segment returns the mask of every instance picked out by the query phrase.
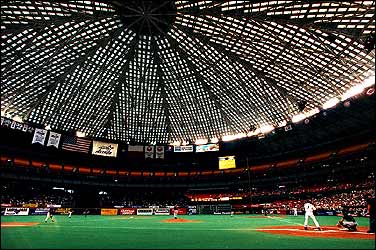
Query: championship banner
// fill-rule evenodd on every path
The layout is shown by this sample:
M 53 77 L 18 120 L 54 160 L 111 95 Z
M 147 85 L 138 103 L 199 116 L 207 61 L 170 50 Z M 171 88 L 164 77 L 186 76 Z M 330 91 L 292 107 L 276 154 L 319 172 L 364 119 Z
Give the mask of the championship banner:
M 154 157 L 154 146 L 145 146 L 145 159 L 149 159 L 147 158 L 153 159 Z
M 119 210 L 120 214 L 121 215 L 136 215 L 136 208 L 123 208 Z
M 33 141 L 32 139 L 32 144 L 35 143 L 39 143 L 43 145 L 44 145 L 45 139 L 46 139 L 47 131 L 47 130 L 36 128 L 34 134 Z
M 156 146 L 156 159 L 164 159 L 164 146 Z
M 51 132 L 50 130 L 49 138 L 47 144 L 47 146 L 53 146 L 57 148 L 58 148 L 61 136 L 61 134 L 55 132 Z
M 118 209 L 103 209 L 102 207 L 101 211 L 101 215 L 117 215 L 117 213 Z
M 187 146 L 174 146 L 174 152 L 193 152 L 193 145 L 189 145 Z
M 118 144 L 114 143 L 110 143 L 97 141 L 93 141 L 93 143 L 92 154 L 97 155 L 113 157 L 116 157 L 117 155 Z
M 28 215 L 29 213 L 29 208 L 6 208 L 4 215 Z

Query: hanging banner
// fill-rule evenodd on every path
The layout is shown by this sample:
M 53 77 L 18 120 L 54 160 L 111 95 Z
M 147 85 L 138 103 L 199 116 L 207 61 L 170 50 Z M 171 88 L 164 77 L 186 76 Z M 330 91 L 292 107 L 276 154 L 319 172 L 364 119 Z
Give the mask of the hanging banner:
M 196 148 L 196 152 L 204 152 L 219 151 L 219 144 L 207 144 L 205 145 L 197 145 Z
M 154 157 L 154 146 L 145 146 L 145 159 L 149 159 L 147 158 L 153 159 Z
M 51 132 L 50 130 L 49 138 L 47 144 L 47 146 L 53 146 L 57 148 L 58 148 L 61 136 L 61 134 L 55 132 Z
M 117 155 L 118 144 L 114 143 L 110 143 L 98 141 L 93 141 L 93 143 L 92 154 L 97 155 L 113 157 L 116 157 Z
M 128 145 L 128 151 L 131 152 L 144 152 L 144 146 L 140 145 Z
M 156 159 L 164 159 L 164 146 L 156 146 Z
M 45 139 L 46 139 L 47 131 L 47 130 L 36 128 L 34 134 L 33 141 L 32 139 L 32 144 L 35 143 L 39 143 L 43 145 L 44 145 Z
M 193 152 L 193 145 L 189 145 L 187 146 L 174 146 L 174 152 Z

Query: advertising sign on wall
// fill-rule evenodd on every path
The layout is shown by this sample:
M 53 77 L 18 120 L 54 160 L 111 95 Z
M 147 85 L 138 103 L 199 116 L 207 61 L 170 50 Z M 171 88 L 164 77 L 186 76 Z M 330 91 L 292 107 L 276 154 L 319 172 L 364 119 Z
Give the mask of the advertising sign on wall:
M 151 208 L 141 208 L 137 209 L 137 215 L 153 215 L 153 209 Z
M 170 215 L 170 209 L 168 208 L 156 208 L 154 214 L 157 215 Z
M 28 215 L 29 213 L 29 208 L 6 208 L 4 215 Z
M 186 146 L 174 146 L 174 152 L 193 152 L 193 145 L 188 145 Z
M 134 208 L 122 208 L 118 211 L 120 211 L 120 215 L 135 215 L 136 213 L 136 209 Z
M 117 215 L 118 209 L 106 209 L 102 208 L 101 211 L 101 215 Z

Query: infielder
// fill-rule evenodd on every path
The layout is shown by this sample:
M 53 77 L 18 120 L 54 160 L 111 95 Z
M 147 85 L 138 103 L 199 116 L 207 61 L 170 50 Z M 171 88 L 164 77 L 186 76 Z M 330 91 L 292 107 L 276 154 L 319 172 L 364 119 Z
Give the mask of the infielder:
M 53 213 L 53 208 L 49 208 L 49 210 L 45 219 L 45 223 L 47 223 L 48 219 L 50 218 L 52 222 L 54 222 Z
M 308 202 L 304 204 L 305 214 L 304 229 L 307 230 L 308 230 L 308 222 L 309 216 L 312 219 L 316 227 L 315 231 L 316 230 L 317 230 L 321 231 L 321 230 L 320 226 L 315 217 L 313 213 L 316 209 L 316 207 L 310 203 Z
M 293 215 L 296 216 L 298 215 L 297 211 L 297 207 L 294 207 L 293 210 Z

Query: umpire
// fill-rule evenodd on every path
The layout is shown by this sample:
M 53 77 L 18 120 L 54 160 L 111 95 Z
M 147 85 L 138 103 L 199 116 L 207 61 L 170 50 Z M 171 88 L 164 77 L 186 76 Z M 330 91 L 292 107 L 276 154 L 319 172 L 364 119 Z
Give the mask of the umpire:
M 368 194 L 366 198 L 367 204 L 368 213 L 370 218 L 370 227 L 367 233 L 375 233 L 375 215 L 376 211 L 375 206 L 375 197 L 370 194 Z

